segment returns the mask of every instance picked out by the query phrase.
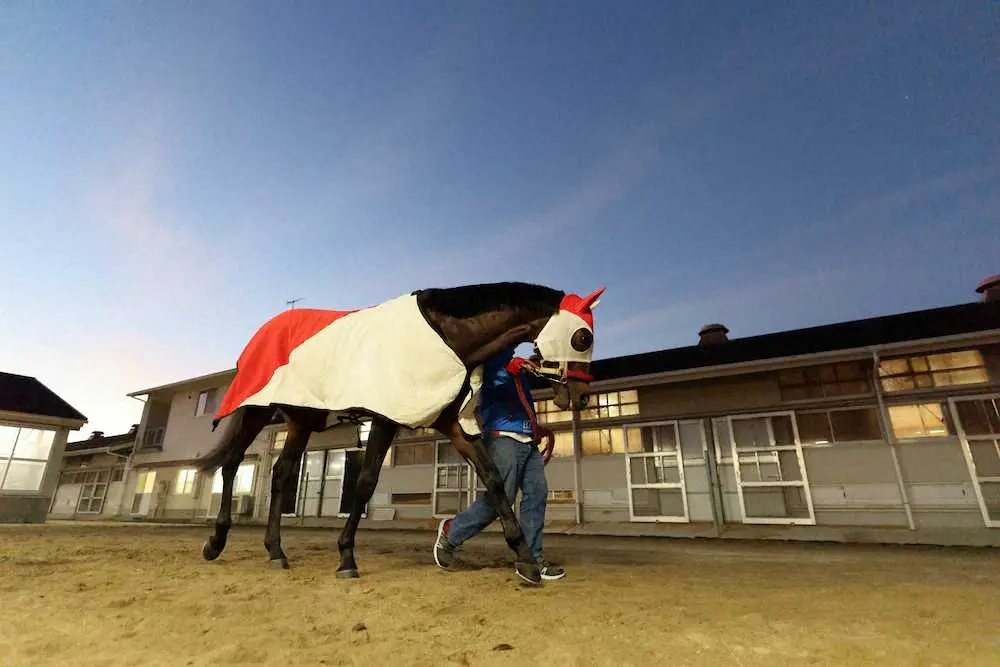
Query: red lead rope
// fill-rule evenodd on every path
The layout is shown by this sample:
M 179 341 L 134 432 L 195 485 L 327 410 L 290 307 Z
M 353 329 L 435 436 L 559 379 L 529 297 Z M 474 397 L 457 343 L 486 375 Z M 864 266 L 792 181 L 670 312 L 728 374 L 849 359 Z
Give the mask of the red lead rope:
M 531 424 L 532 436 L 535 441 L 539 441 L 539 429 L 535 412 L 528 398 L 522 382 L 520 372 L 516 372 L 512 374 L 517 392 L 520 400 L 528 415 Z M 545 435 L 547 442 L 543 453 L 543 457 L 545 464 L 550 459 L 554 448 L 554 436 L 550 433 Z

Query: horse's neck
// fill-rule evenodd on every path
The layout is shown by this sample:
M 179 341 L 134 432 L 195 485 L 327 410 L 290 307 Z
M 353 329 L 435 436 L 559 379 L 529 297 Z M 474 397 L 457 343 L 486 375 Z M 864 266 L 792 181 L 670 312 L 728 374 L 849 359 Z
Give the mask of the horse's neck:
M 491 357 L 510 347 L 535 339 L 550 316 L 543 316 L 518 309 L 510 312 L 489 313 L 467 318 L 453 318 L 444 316 L 438 324 L 446 342 L 452 348 L 467 367 L 473 368 L 483 363 Z

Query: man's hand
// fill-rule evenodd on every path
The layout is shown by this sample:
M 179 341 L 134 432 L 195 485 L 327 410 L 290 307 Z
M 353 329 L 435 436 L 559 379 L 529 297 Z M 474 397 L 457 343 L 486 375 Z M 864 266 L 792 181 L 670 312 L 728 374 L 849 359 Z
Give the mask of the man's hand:
M 555 437 L 553 432 L 549 429 L 540 425 L 538 428 L 542 439 L 546 443 L 543 449 L 543 465 L 547 465 L 554 453 Z
M 510 374 L 515 375 L 521 372 L 522 370 L 530 372 L 537 371 L 537 365 L 530 360 L 519 357 L 514 357 L 507 365 L 506 369 Z

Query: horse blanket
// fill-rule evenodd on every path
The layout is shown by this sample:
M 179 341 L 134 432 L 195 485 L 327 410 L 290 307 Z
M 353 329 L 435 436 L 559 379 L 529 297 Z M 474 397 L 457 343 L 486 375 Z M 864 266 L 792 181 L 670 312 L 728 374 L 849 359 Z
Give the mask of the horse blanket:
M 407 294 L 369 308 L 350 311 L 311 309 L 290 309 L 269 320 L 256 332 L 239 357 L 236 374 L 214 418 L 213 425 L 242 406 L 288 405 L 328 410 L 332 416 L 366 410 L 409 428 L 428 427 L 457 396 L 469 375 L 474 388 L 461 407 L 461 425 L 468 434 L 480 433 L 475 417 L 480 368 L 470 374 L 464 364 L 426 320 L 413 294 Z

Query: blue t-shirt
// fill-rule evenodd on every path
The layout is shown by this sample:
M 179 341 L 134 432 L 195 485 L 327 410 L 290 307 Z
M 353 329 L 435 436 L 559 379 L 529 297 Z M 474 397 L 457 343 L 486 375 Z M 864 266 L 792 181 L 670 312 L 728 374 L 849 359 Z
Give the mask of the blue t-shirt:
M 483 370 L 483 383 L 480 396 L 479 409 L 483 428 L 485 432 L 498 431 L 505 431 L 532 435 L 531 419 L 535 417 L 528 384 L 528 374 L 523 370 L 519 374 L 528 403 L 527 411 L 518 394 L 513 377 L 505 367 L 514 357 L 515 347 L 511 347 L 486 361 Z

